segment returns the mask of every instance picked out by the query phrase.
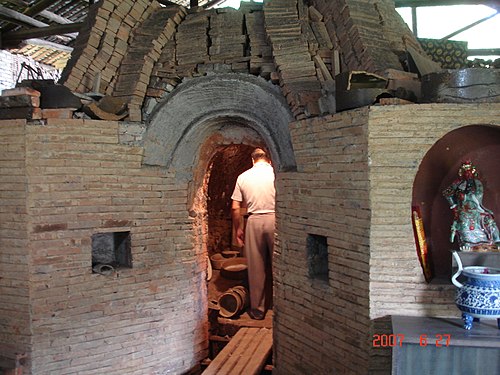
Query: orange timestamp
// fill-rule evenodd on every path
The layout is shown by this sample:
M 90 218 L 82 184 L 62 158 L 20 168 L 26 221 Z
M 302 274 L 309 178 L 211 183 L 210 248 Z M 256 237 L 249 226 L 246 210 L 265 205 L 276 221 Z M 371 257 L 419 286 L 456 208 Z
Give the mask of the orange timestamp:
M 372 340 L 372 347 L 391 347 L 402 346 L 405 338 L 405 334 L 374 334 Z M 418 343 L 421 347 L 425 347 L 429 345 L 437 347 L 449 347 L 451 339 L 451 334 L 436 334 L 432 336 L 425 334 L 421 334 L 419 337 Z M 415 342 L 411 342 L 412 344 Z

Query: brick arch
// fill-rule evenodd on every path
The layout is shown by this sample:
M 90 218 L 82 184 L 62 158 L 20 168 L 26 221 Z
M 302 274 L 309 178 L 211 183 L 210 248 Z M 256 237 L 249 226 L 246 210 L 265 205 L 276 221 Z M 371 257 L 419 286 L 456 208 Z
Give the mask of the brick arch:
M 269 150 L 277 170 L 294 170 L 296 166 L 288 126 L 293 117 L 283 96 L 277 88 L 261 78 L 243 74 L 221 74 L 196 78 L 183 83 L 163 102 L 158 105 L 151 117 L 145 136 L 144 145 L 145 151 L 144 164 L 162 166 L 174 169 L 180 179 L 191 180 L 193 176 L 192 166 L 198 164 L 199 150 L 206 140 L 217 135 L 222 138 L 224 143 L 237 143 L 250 140 L 250 143 L 264 142 Z

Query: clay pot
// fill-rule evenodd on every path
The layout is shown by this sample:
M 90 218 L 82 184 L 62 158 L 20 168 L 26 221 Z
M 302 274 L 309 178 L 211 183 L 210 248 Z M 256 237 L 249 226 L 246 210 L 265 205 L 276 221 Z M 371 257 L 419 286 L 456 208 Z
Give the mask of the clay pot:
M 220 253 L 216 253 L 211 256 L 210 255 L 210 259 L 212 266 L 213 269 L 220 270 L 223 264 L 227 259 Z
M 237 258 L 226 259 L 223 263 L 220 272 L 221 276 L 228 279 L 237 280 L 244 280 L 247 276 L 247 259 L 242 257 L 235 257 Z
M 219 307 L 219 314 L 223 317 L 228 318 L 236 316 L 240 314 L 245 310 L 249 303 L 249 298 L 248 293 L 245 287 L 241 286 L 237 286 L 228 290 L 220 296 L 218 301 Z
M 222 250 L 222 254 L 224 258 L 234 258 L 239 256 L 239 251 L 228 250 L 224 250 L 223 252 Z

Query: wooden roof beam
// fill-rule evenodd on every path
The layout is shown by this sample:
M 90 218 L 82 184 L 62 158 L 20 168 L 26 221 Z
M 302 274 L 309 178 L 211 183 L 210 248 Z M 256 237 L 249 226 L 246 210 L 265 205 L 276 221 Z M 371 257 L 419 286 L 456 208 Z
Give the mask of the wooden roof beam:
M 24 14 L 0 5 L 0 16 L 7 21 L 19 25 L 26 26 L 45 27 L 49 25 L 37 20 Z
M 23 13 L 23 14 L 28 15 L 32 15 L 30 16 L 36 15 L 43 11 L 55 2 L 52 0 L 40 0 L 33 5 L 27 8 Z
M 2 34 L 2 40 L 11 41 L 18 41 L 31 38 L 35 38 L 68 34 L 68 33 L 79 32 L 84 23 L 80 22 L 81 23 L 75 23 L 42 27 L 23 30 L 11 32 L 7 34 Z
M 38 38 L 50 36 L 58 36 L 74 32 L 78 32 L 82 28 L 83 23 L 71 23 L 73 24 L 68 24 L 34 28 L 12 32 L 7 33 L 1 35 L 1 42 L 0 44 L 1 48 L 13 48 L 18 45 L 22 41 L 28 39 L 34 38 Z M 60 49 L 64 47 L 58 48 Z
M 71 53 L 73 50 L 73 48 L 68 46 L 52 42 L 42 39 L 31 38 L 31 39 L 24 40 L 25 43 L 32 45 L 49 48 L 55 50 L 63 52 Z

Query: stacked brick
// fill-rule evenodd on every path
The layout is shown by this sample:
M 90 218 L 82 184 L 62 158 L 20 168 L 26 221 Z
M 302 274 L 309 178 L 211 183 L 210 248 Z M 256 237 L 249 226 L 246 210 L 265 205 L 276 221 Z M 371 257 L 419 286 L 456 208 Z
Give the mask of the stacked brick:
M 181 77 L 177 73 L 176 68 L 177 66 L 175 62 L 176 43 L 175 37 L 166 42 L 161 54 L 152 71 L 149 85 L 146 94 L 146 96 L 153 99 L 162 97 L 166 93 L 170 92 L 182 81 Z
M 385 0 L 381 1 L 367 0 L 314 0 L 313 4 L 324 17 L 325 24 L 335 48 L 340 52 L 342 60 L 342 71 L 349 71 L 362 70 L 374 73 L 383 74 L 386 69 L 392 69 L 403 70 L 403 66 L 399 59 L 399 55 L 405 52 L 407 46 L 411 46 L 417 50 L 423 52 L 416 39 L 395 10 L 393 1 Z
M 42 111 L 40 107 L 40 92 L 30 88 L 22 87 L 18 88 L 2 90 L 2 94 L 0 97 L 0 119 L 17 119 L 24 118 L 29 120 L 42 118 Z
M 210 18 L 208 13 L 204 12 L 188 14 L 183 22 L 179 25 L 176 37 L 176 62 L 178 66 L 177 70 L 181 76 L 188 76 L 196 71 L 197 64 L 201 64 L 209 60 L 208 49 L 208 34 Z
M 174 7 L 163 8 L 158 10 L 142 23 L 133 33 L 130 44 L 125 57 L 123 58 L 113 92 L 113 97 L 126 97 L 128 101 L 128 119 L 131 121 L 142 121 L 142 108 L 147 89 L 155 62 L 159 59 L 163 48 L 173 36 L 178 25 L 185 15 L 185 9 L 181 7 L 172 6 Z
M 198 8 L 186 15 L 185 9 L 175 6 L 162 8 L 156 3 L 108 0 L 99 3 L 91 9 L 89 28 L 82 32 L 74 55 L 76 63 L 70 64 L 66 72 L 66 86 L 75 91 L 96 91 L 110 95 L 128 98 L 129 120 L 140 121 L 152 112 L 159 100 L 174 89 L 183 78 L 199 76 L 215 72 L 234 72 L 258 75 L 279 84 L 295 117 L 299 119 L 336 111 L 333 96 L 334 76 L 342 71 L 359 70 L 385 74 L 389 70 L 403 70 L 399 57 L 408 46 L 420 52 L 418 43 L 399 16 L 390 1 L 356 0 L 315 0 L 311 2 L 300 0 L 271 0 L 261 4 L 247 4 L 239 11 L 228 8 L 208 11 Z
M 202 75 L 212 72 L 237 72 L 258 75 L 279 84 L 297 118 L 319 115 L 318 100 L 327 81 L 331 82 L 335 70 L 333 44 L 318 11 L 311 10 L 300 1 L 280 0 L 266 3 L 264 11 L 255 5 L 241 11 L 228 9 L 191 13 L 179 26 L 175 38 L 175 44 L 171 41 L 164 47 L 160 59 L 154 67 L 147 95 L 156 99 L 149 107 L 153 108 L 158 99 L 174 89 L 183 78 Z
M 263 12 L 261 3 L 246 7 L 244 11 L 239 11 L 229 8 L 189 13 L 179 26 L 174 38 L 168 41 L 153 69 L 147 92 L 148 99 L 153 99 L 151 107 L 161 98 L 170 92 L 185 78 L 200 76 L 214 72 L 225 73 L 249 73 L 269 79 L 271 74 L 275 70 L 270 46 L 265 33 Z
M 458 317 L 460 313 L 453 303 L 454 285 L 426 284 L 415 251 L 415 244 L 410 213 L 415 180 L 423 158 L 442 136 L 470 124 L 493 123 L 500 109 L 499 105 L 476 105 L 433 104 L 401 106 L 375 106 L 292 123 L 290 127 L 298 172 L 277 174 L 277 242 L 275 259 L 275 326 L 276 374 L 305 373 L 388 374 L 391 368 L 390 348 L 377 348 L 372 345 L 373 334 L 391 333 L 389 315 L 450 316 Z M 308 273 L 306 234 L 320 235 L 327 237 L 329 274 L 328 282 L 313 279 Z
M 293 173 L 279 173 L 277 177 L 277 216 L 278 239 L 274 261 L 276 286 L 274 304 L 276 308 L 274 332 L 276 354 L 275 373 L 280 374 L 300 373 L 307 374 L 368 374 L 369 330 L 370 324 L 369 315 L 370 201 L 367 134 L 368 130 L 368 112 L 365 108 L 320 118 L 310 119 L 292 123 L 290 127 L 298 171 Z M 328 280 L 316 280 L 309 274 L 307 234 L 325 237 L 327 241 L 328 261 Z
M 127 52 L 129 37 L 133 29 L 147 18 L 161 6 L 155 1 L 140 0 L 138 1 L 102 0 L 90 7 L 87 19 L 87 25 L 79 34 L 72 56 L 61 77 L 61 82 L 73 91 L 84 92 L 89 92 L 93 91 L 110 94 L 115 83 L 116 74 Z
M 273 55 L 279 78 L 280 85 L 294 115 L 298 119 L 319 114 L 318 100 L 321 95 L 321 86 L 317 78 L 315 66 L 310 53 L 307 39 L 302 35 L 299 17 L 298 4 L 297 0 L 272 0 L 264 4 L 265 23 L 266 31 L 273 48 Z
M 209 61 L 208 48 L 208 42 L 209 18 L 208 13 L 196 13 L 187 14 L 183 21 L 180 23 L 174 36 L 164 45 L 159 57 L 156 61 L 152 70 L 146 93 L 145 107 L 144 112 L 146 116 L 150 113 L 161 98 L 166 94 L 170 92 L 181 82 L 184 77 L 191 77 L 199 75 L 198 70 L 199 66 L 204 66 L 205 61 Z
M 105 373 L 112 374 L 159 373 L 185 373 L 207 356 L 208 338 L 206 288 L 206 262 L 199 260 L 198 247 L 193 246 L 192 220 L 186 213 L 188 186 L 175 180 L 173 174 L 161 168 L 142 168 L 143 148 L 118 144 L 118 134 L 124 132 L 117 122 L 49 119 L 43 126 L 21 120 L 0 121 L 0 244 L 1 248 L 0 267 L 0 308 L 1 343 L 9 342 L 9 348 L 0 345 L 0 357 L 12 358 L 15 353 L 26 352 L 30 360 L 25 373 L 41 374 L 60 373 Z M 132 268 L 120 269 L 113 275 L 108 276 L 92 273 L 91 238 L 94 233 L 130 231 L 133 260 Z
M 264 14 L 262 11 L 254 11 L 245 15 L 245 24 L 249 40 L 249 51 L 250 61 L 249 72 L 255 75 L 259 75 L 267 79 L 271 79 L 271 74 L 275 71 L 275 67 L 272 53 L 272 49 L 265 31 Z
M 400 53 L 407 50 L 409 46 L 426 58 L 427 56 L 419 41 L 405 23 L 403 19 L 395 9 L 393 1 L 380 1 L 375 4 L 376 9 L 380 16 L 381 20 L 380 25 L 386 40 L 386 43 L 390 45 L 393 53 Z
M 228 8 L 217 12 L 216 16 L 211 18 L 209 34 L 210 41 L 209 52 L 211 63 L 223 63 L 231 66 L 233 72 L 248 72 L 248 64 L 246 55 L 247 37 L 243 32 L 243 15 L 241 12 Z
M 336 64 L 338 64 L 338 55 L 335 53 L 333 45 L 321 15 L 319 15 L 315 8 L 311 6 L 309 9 L 309 21 L 310 29 L 314 38 L 311 38 L 310 46 L 318 47 L 316 48 L 310 48 L 314 60 L 316 64 L 318 78 L 322 81 L 327 81 L 332 80 L 336 73 L 338 74 L 339 70 Z M 304 27 L 307 27 L 308 24 L 304 22 Z M 318 44 L 313 44 L 315 39 Z
M 62 104 L 60 108 L 41 108 L 41 92 L 29 87 L 17 87 L 17 88 L 2 90 L 2 94 L 0 97 L 0 119 L 15 119 L 24 118 L 30 120 L 37 120 L 51 118 L 63 118 L 68 119 L 73 117 L 73 113 L 79 104 L 78 100 L 73 101 L 75 108 L 62 108 Z
M 28 193 L 26 172 L 25 144 L 24 131 L 26 124 L 26 120 L 6 120 L 0 122 L 0 256 L 0 352 L 0 364 L 14 364 L 16 353 L 22 353 L 27 352 L 31 344 L 30 333 L 30 321 L 29 298 L 30 289 L 28 233 L 27 229 L 28 221 L 26 199 Z

